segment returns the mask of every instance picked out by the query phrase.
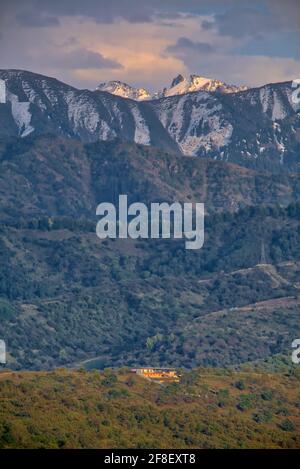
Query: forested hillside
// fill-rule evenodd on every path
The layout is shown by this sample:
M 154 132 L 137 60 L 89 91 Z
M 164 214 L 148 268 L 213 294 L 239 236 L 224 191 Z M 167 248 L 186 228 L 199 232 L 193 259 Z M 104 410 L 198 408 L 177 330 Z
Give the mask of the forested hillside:
M 210 159 L 181 156 L 141 145 L 117 141 L 86 144 L 50 136 L 2 140 L 0 147 L 0 191 L 1 195 L 0 258 L 0 337 L 7 342 L 8 364 L 11 368 L 48 369 L 61 365 L 114 366 L 142 364 L 193 367 L 201 365 L 223 366 L 267 357 L 285 350 L 299 334 L 299 306 L 300 234 L 299 175 L 263 173 Z M 118 194 L 127 194 L 130 202 L 178 201 L 204 202 L 206 211 L 204 248 L 193 252 L 185 249 L 184 240 L 99 240 L 96 235 L 96 206 L 103 201 L 118 203 Z
M 252 370 L 235 372 L 227 370 L 206 368 L 183 374 L 181 383 L 165 386 L 152 383 L 132 374 L 128 370 L 93 372 L 59 370 L 51 373 L 0 373 L 1 408 L 0 419 L 0 447 L 5 448 L 184 448 L 296 448 L 300 446 L 299 377 L 292 372 L 283 374 L 275 373 L 264 373 Z
M 185 249 L 183 240 L 100 240 L 95 236 L 95 223 L 66 218 L 45 218 L 16 222 L 14 226 L 2 225 L 1 229 L 0 322 L 0 335 L 7 338 L 10 366 L 36 369 L 75 363 L 98 356 L 97 366 L 146 363 L 164 365 L 196 366 L 200 364 L 224 365 L 266 357 L 289 347 L 293 339 L 300 334 L 299 323 L 300 217 L 299 203 L 285 208 L 248 208 L 234 214 L 226 213 L 211 215 L 206 218 L 205 248 L 193 252 Z M 261 264 L 263 245 L 266 264 Z
M 21 139 L 8 139 L 0 140 L 0 221 L 16 221 L 39 217 L 66 216 L 76 218 L 84 217 L 95 220 L 96 206 L 103 201 L 111 201 L 117 204 L 119 194 L 128 194 L 129 203 L 138 201 L 148 204 L 154 201 L 164 202 L 185 201 L 205 202 L 206 211 L 235 211 L 246 206 L 278 204 L 285 206 L 299 199 L 300 191 L 300 175 L 284 172 L 276 174 L 251 170 L 235 165 L 203 158 L 187 157 L 173 153 L 168 153 L 154 148 L 127 142 L 100 142 L 85 145 L 80 142 L 56 137 L 50 135 Z

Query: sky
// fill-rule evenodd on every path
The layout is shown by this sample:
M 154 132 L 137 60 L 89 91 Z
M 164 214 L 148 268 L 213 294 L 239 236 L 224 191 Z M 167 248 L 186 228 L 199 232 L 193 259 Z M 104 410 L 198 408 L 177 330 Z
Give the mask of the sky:
M 152 92 L 167 86 L 179 73 L 185 75 L 194 74 L 219 79 L 230 84 L 257 86 L 267 83 L 290 80 L 300 77 L 300 0 L 294 0 L 79 0 L 0 0 L 0 68 L 23 69 L 55 77 L 76 87 L 94 89 L 99 83 L 111 80 L 120 80 L 135 86 L 143 86 Z

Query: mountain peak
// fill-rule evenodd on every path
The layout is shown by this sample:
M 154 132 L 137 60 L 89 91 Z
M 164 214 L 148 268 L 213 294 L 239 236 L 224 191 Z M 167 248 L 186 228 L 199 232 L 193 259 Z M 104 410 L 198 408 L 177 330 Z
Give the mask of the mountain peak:
M 170 88 L 164 90 L 160 95 L 165 97 L 170 96 L 179 95 L 192 92 L 201 91 L 207 91 L 212 92 L 217 91 L 223 93 L 234 93 L 248 89 L 244 86 L 228 85 L 222 81 L 193 74 L 188 78 L 186 78 L 181 75 L 179 75 L 173 80 Z
M 139 101 L 147 100 L 151 99 L 150 93 L 144 88 L 136 88 L 131 86 L 126 83 L 116 80 L 115 81 L 111 81 L 99 84 L 95 90 L 101 91 L 105 91 L 115 95 Z
M 184 81 L 184 77 L 180 74 L 178 74 L 178 76 L 174 78 L 171 84 L 171 88 L 177 85 L 183 81 Z

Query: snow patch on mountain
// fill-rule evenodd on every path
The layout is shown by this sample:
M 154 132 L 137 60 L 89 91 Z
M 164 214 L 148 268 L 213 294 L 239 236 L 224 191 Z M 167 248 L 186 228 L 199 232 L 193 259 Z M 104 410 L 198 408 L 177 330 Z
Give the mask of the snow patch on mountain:
M 18 96 L 9 92 L 7 94 L 7 100 L 11 102 L 12 115 L 15 122 L 18 128 L 20 137 L 25 137 L 35 130 L 31 123 L 32 115 L 30 111 L 30 102 L 20 102 Z
M 273 121 L 278 120 L 282 120 L 286 118 L 290 111 L 287 108 L 287 104 L 284 102 L 282 94 L 281 94 L 272 88 L 271 85 L 266 85 L 260 89 L 260 101 L 262 106 L 263 112 L 269 116 Z M 286 97 L 287 102 L 288 104 L 288 100 Z
M 134 141 L 139 144 L 150 145 L 151 140 L 150 135 L 149 127 L 148 127 L 146 122 L 139 109 L 138 106 L 132 105 L 131 108 L 132 114 L 134 118 L 135 122 L 135 128 Z
M 272 113 L 272 119 L 273 121 L 278 120 L 282 120 L 286 118 L 288 114 L 286 107 L 282 99 L 282 98 L 278 93 L 274 92 L 273 108 Z
M 282 136 L 281 133 L 282 133 L 280 125 L 276 122 L 273 123 L 274 137 L 274 141 L 278 151 L 280 155 L 280 163 L 283 164 L 283 157 L 286 150 L 285 146 L 282 140 Z
M 260 89 L 260 100 L 264 114 L 265 112 L 266 114 L 271 106 L 272 100 L 272 90 L 267 86 L 266 86 Z

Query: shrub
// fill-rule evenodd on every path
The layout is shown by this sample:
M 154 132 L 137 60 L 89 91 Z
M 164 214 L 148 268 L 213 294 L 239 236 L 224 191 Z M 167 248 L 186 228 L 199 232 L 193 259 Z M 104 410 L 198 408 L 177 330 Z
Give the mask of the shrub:
M 281 430 L 290 432 L 295 430 L 295 426 L 293 422 L 290 420 L 288 419 L 286 419 L 278 425 Z

